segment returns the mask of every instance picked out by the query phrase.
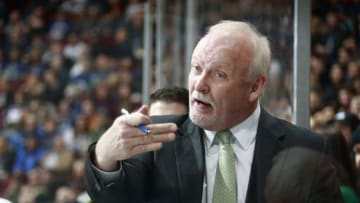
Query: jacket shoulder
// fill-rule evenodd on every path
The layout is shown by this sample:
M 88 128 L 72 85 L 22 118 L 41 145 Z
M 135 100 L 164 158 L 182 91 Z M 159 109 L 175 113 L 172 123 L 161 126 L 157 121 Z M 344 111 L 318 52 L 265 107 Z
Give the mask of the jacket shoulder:
M 281 119 L 272 116 L 268 113 L 264 111 L 263 115 L 262 120 L 265 124 L 266 128 L 262 130 L 266 132 L 272 131 L 281 141 L 282 139 L 285 146 L 289 147 L 298 145 L 299 146 L 304 146 L 319 150 L 323 150 L 326 144 L 326 139 L 321 135 L 314 132 L 309 129 L 302 127 Z

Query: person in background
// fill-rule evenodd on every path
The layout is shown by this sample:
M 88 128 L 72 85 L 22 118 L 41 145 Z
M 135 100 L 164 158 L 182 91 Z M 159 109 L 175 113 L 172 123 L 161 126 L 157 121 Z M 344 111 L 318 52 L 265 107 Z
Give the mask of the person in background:
M 38 144 L 38 139 L 33 135 L 29 135 L 25 137 L 25 143 L 23 148 L 19 151 L 18 151 L 15 162 L 13 168 L 13 173 L 27 174 L 38 166 L 40 163 L 45 154 L 45 150 L 41 147 Z
M 352 147 L 354 155 L 356 167 L 360 169 L 360 125 L 354 132 L 352 138 Z
M 66 148 L 63 137 L 59 135 L 54 138 L 54 142 L 53 147 L 51 150 L 47 151 L 42 160 L 41 159 L 41 164 L 44 168 L 52 171 L 57 173 L 59 175 L 63 175 L 69 172 L 73 162 L 74 157 L 70 150 Z
M 20 187 L 20 189 L 17 201 L 19 203 L 39 202 L 35 199 L 43 193 L 46 188 L 42 183 L 41 180 L 41 175 L 40 170 L 36 169 L 33 169 L 27 173 L 26 182 L 25 184 Z
M 267 177 L 267 180 L 265 188 L 265 198 L 267 203 L 289 203 L 287 202 L 296 203 L 326 203 L 330 202 L 335 203 L 342 203 L 343 201 L 340 196 L 336 196 L 337 191 L 334 191 L 335 187 L 332 185 L 338 185 L 339 183 L 338 171 L 332 159 L 324 154 L 310 149 L 296 147 L 284 150 L 277 155 L 273 160 L 273 165 Z
M 349 149 L 348 145 L 346 142 L 345 138 L 340 131 L 336 130 L 332 131 L 331 130 L 324 135 L 328 138 L 327 140 L 331 147 L 334 160 L 335 161 L 340 180 L 340 188 L 344 203 L 358 203 L 360 199 L 359 200 L 357 181 L 357 175 L 355 169 L 355 164 L 351 161 Z
M 12 172 L 12 168 L 16 157 L 16 152 L 13 150 L 8 141 L 3 135 L 0 135 L 0 193 L 3 193 L 7 187 L 10 181 Z
M 162 88 L 155 91 L 150 95 L 149 114 L 150 115 L 152 116 L 157 115 L 173 115 L 184 114 L 188 113 L 189 105 L 189 94 L 187 89 L 182 87 L 170 87 L 168 88 Z
M 350 105 L 350 112 L 357 116 L 357 117 L 360 121 L 360 95 L 356 95 L 358 96 L 354 96 L 351 100 Z
M 346 142 L 350 148 L 351 145 L 352 135 L 356 128 L 359 126 L 360 122 L 356 115 L 353 114 L 345 111 L 340 111 L 342 112 L 338 112 L 335 116 L 335 126 L 341 133 L 345 138 Z
M 356 182 L 357 187 L 360 188 L 360 178 L 359 180 L 360 174 L 360 125 L 355 131 L 353 134 L 352 138 L 351 147 L 351 157 L 355 166 L 356 170 L 356 174 L 358 178 L 355 180 Z
M 269 42 L 254 26 L 246 22 L 234 21 L 222 21 L 210 28 L 208 33 L 200 40 L 193 51 L 188 79 L 189 99 L 189 115 L 148 117 L 148 106 L 143 106 L 134 113 L 117 117 L 112 124 L 102 135 L 97 142 L 90 146 L 85 168 L 86 189 L 94 202 L 155 202 L 159 203 L 178 202 L 196 203 L 203 202 L 222 202 L 233 203 L 237 202 L 258 203 L 265 202 L 264 191 L 266 177 L 272 165 L 271 160 L 279 152 L 284 149 L 299 146 L 323 152 L 327 150 L 325 139 L 314 133 L 272 116 L 260 105 L 259 100 L 265 88 L 271 62 L 271 54 Z M 332 196 L 340 195 L 339 186 L 334 183 Z M 145 132 L 137 127 L 143 123 L 151 132 Z M 226 170 L 227 175 L 221 174 Z

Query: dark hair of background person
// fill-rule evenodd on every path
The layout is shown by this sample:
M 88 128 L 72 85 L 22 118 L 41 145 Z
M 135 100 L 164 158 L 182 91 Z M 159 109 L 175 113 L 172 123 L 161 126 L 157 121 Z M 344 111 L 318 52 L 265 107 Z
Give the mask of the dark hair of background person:
M 351 159 L 351 154 L 349 150 L 348 146 L 343 135 L 342 134 L 339 130 L 335 130 L 332 132 L 328 132 L 324 134 L 328 139 L 328 143 L 331 145 L 332 155 L 332 156 L 337 163 L 337 167 L 339 167 L 339 173 L 340 177 L 341 185 L 347 185 L 351 187 L 358 193 L 359 189 L 356 182 L 357 177 L 356 174 L 355 166 Z
M 155 102 L 160 101 L 169 102 L 173 102 L 183 104 L 185 105 L 187 110 L 188 110 L 189 106 L 189 93 L 187 89 L 182 87 L 169 87 L 167 88 L 162 88 L 157 90 L 150 95 L 150 105 Z
M 327 202 L 338 203 L 343 202 L 342 198 L 339 194 L 339 182 L 338 169 L 335 165 L 336 163 L 325 154 L 310 149 L 299 147 L 293 147 L 279 153 L 273 160 L 273 166 L 269 172 L 265 188 L 265 198 L 267 203 L 285 203 L 289 202 L 294 203 L 329 203 Z

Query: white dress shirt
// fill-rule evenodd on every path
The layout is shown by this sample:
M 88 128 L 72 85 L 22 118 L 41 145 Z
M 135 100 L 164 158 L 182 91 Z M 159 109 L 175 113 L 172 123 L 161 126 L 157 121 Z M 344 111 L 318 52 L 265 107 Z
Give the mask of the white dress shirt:
M 260 105 L 258 104 L 256 109 L 247 119 L 233 127 L 229 130 L 233 133 L 232 147 L 235 154 L 236 166 L 237 192 L 237 203 L 245 203 L 246 197 L 253 158 L 255 145 L 255 140 L 260 114 Z M 204 142 L 205 148 L 205 152 L 206 172 L 204 181 L 204 185 L 202 199 L 202 203 L 211 203 L 212 201 L 213 192 L 214 184 L 216 173 L 217 164 L 219 156 L 219 142 L 215 137 L 216 131 L 211 131 L 205 130 Z

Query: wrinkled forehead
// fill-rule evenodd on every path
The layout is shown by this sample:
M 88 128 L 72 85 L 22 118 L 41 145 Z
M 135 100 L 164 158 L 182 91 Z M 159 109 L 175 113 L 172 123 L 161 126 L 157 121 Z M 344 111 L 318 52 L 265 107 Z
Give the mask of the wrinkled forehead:
M 230 40 L 230 38 L 228 38 L 222 35 L 208 34 L 206 34 L 200 41 L 199 40 L 198 47 L 203 48 L 213 49 L 215 47 L 219 47 L 221 46 L 226 47 L 230 45 L 231 45 Z
M 204 37 L 199 42 L 195 48 L 193 54 L 193 59 L 202 59 L 206 60 L 213 59 L 213 60 L 217 58 L 218 59 L 224 58 L 225 56 L 229 56 L 228 53 L 231 49 L 230 45 L 228 41 L 229 40 L 220 39 L 216 38 Z
M 194 50 L 192 60 L 202 59 L 211 60 L 231 59 L 235 61 L 241 60 L 243 64 L 249 65 L 252 57 L 252 51 L 253 49 L 250 41 L 244 34 L 240 34 L 236 36 L 231 35 L 227 33 L 209 33 L 200 40 L 196 46 Z

